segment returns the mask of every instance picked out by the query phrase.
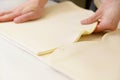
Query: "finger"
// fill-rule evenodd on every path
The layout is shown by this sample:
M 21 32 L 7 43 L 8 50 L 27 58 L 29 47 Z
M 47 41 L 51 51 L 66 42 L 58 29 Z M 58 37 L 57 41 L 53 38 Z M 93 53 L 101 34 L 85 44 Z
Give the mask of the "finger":
M 81 24 L 90 24 L 96 22 L 99 18 L 100 17 L 96 14 L 95 14 L 90 17 L 86 19 L 81 21 Z
M 19 15 L 21 14 L 18 13 L 9 13 L 11 14 L 7 14 L 5 15 L 0 17 L 0 21 L 3 22 L 8 21 L 12 21 L 13 19 Z
M 115 23 L 111 24 L 113 22 L 110 22 L 107 20 L 108 21 L 104 20 L 100 22 L 97 26 L 94 32 L 100 32 L 108 30 L 111 31 L 115 30 L 117 27 L 117 22 L 114 24 Z
M 100 20 L 102 13 L 101 15 L 101 11 L 100 8 L 97 12 L 96 10 L 96 13 L 90 17 L 86 19 L 81 21 L 81 24 L 90 24 L 96 22 L 99 18 Z
M 31 20 L 35 19 L 34 14 L 34 12 L 30 12 L 26 13 L 15 18 L 14 21 L 16 23 L 21 23 Z
M 0 16 L 2 16 L 6 14 L 9 14 L 13 11 L 11 10 L 7 10 L 9 11 L 4 11 L 0 12 Z
M 81 21 L 81 24 L 89 24 L 93 23 L 97 21 L 97 19 L 95 15 L 91 16 L 91 17 Z

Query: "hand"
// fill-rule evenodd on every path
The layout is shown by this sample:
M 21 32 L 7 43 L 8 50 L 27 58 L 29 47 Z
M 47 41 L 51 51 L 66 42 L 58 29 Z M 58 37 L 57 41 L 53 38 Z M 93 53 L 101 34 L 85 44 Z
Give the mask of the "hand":
M 98 10 L 97 9 L 96 13 L 89 18 L 80 22 L 83 24 L 90 24 L 98 21 L 98 24 L 95 30 L 95 32 L 100 32 L 106 30 L 115 30 L 117 28 L 120 18 L 120 0 L 104 0 L 103 4 L 102 4 Z
M 0 12 L 0 22 L 14 21 L 16 23 L 20 23 L 32 20 L 40 18 L 42 14 L 44 6 L 47 1 L 48 0 L 28 0 L 28 1 L 21 5 L 20 5 L 14 9 L 8 11 Z

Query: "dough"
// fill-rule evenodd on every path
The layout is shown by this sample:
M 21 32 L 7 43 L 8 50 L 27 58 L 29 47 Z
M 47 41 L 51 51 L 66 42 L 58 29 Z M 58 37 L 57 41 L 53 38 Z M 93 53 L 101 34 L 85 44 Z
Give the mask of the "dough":
M 41 19 L 34 21 L 29 22 L 21 24 L 16 24 L 12 22 L 4 23 L 0 23 L 0 34 L 1 34 L 10 41 L 10 40 L 13 41 L 14 45 L 16 43 L 18 48 L 19 47 L 20 47 L 26 51 L 28 51 L 34 54 L 38 54 L 39 52 L 39 55 L 46 54 L 51 52 L 57 48 L 58 47 L 62 45 L 63 45 L 78 41 L 78 40 L 81 36 L 81 35 L 85 34 L 89 34 L 93 32 L 96 26 L 96 23 L 89 25 L 82 25 L 80 24 L 80 20 L 84 19 L 94 14 L 92 11 L 89 11 L 81 8 L 72 3 L 73 2 L 68 1 L 66 2 L 65 2 L 48 7 L 45 9 L 44 14 Z
M 74 80 L 119 80 L 120 78 L 120 44 L 119 46 L 120 40 L 120 30 L 116 30 L 118 31 L 111 32 L 104 35 L 101 41 L 84 41 L 76 43 L 75 43 L 59 48 L 53 52 L 50 56 L 50 63 L 54 66 L 59 70 L 64 73 L 69 75 L 69 76 L 73 77 Z

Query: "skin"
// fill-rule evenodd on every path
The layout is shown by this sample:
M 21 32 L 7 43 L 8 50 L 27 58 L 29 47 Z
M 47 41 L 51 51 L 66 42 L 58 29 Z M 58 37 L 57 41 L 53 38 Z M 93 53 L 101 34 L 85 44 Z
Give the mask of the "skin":
M 120 0 L 104 0 L 103 3 L 104 4 L 101 4 L 100 8 L 96 11 L 94 15 L 93 15 L 87 19 L 81 21 L 81 22 L 83 25 L 90 24 L 96 22 L 98 22 L 98 25 L 96 27 L 95 32 L 99 32 L 107 30 L 114 31 L 112 30 L 116 30 L 118 24 L 120 19 Z
M 28 21 L 37 19 L 41 17 L 44 7 L 47 2 L 47 0 L 29 0 L 27 1 L 23 4 L 22 4 L 17 7 L 13 9 L 8 11 L 0 12 L 0 22 L 14 21 L 16 23 L 22 23 Z

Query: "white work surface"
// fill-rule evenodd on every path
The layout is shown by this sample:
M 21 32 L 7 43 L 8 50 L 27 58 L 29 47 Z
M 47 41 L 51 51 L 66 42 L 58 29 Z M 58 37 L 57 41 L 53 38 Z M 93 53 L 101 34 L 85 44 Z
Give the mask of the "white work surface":
M 36 58 L 29 54 L 21 50 L 14 46 L 13 46 L 10 44 L 5 40 L 0 37 L 0 80 L 67 80 L 69 79 L 65 78 L 66 77 L 58 73 L 40 61 Z

